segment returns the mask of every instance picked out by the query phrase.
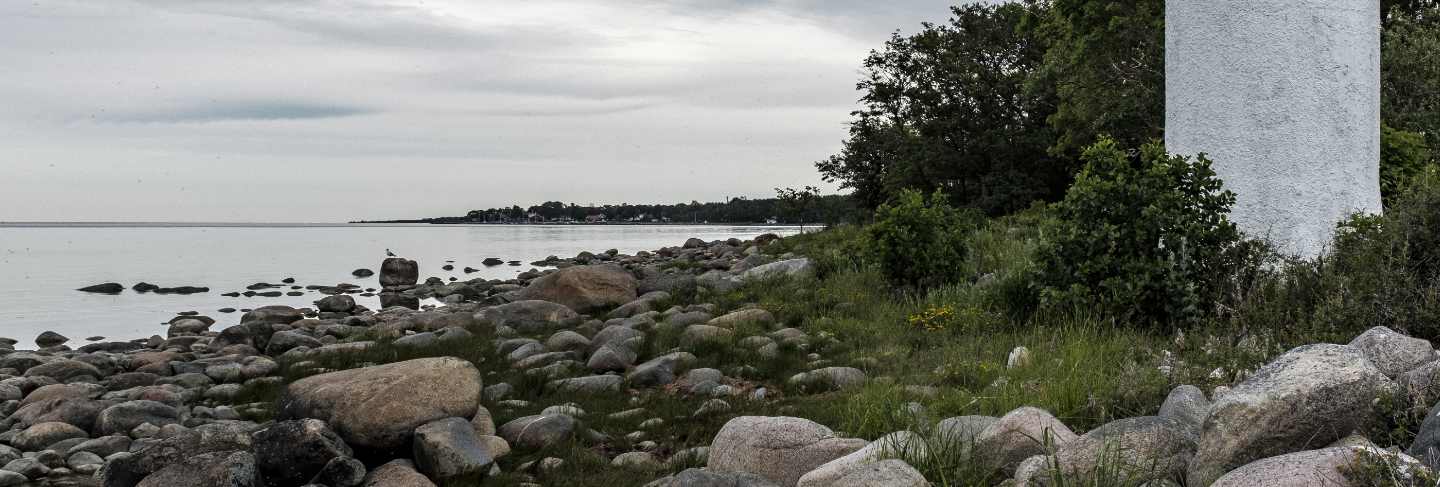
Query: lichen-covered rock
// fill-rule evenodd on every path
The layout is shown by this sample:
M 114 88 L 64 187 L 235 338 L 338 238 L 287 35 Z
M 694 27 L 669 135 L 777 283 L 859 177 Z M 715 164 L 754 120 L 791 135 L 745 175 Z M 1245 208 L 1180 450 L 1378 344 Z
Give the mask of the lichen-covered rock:
M 1187 474 L 1188 485 L 1207 485 L 1227 472 L 1256 460 L 1326 445 L 1350 434 L 1370 418 L 1372 402 L 1383 393 L 1393 390 L 1394 386 L 1357 348 L 1345 345 L 1320 344 L 1296 348 L 1263 367 L 1214 403 L 1202 429 L 1198 449 Z
M 450 357 L 420 359 L 317 375 L 296 381 L 288 386 L 281 400 L 281 415 L 283 419 L 317 418 L 326 421 L 350 446 L 364 449 L 391 450 L 407 447 L 415 428 L 428 422 L 450 417 L 470 417 L 475 413 L 482 385 L 480 372 L 470 362 Z
M 839 438 L 827 427 L 802 418 L 742 416 L 732 419 L 723 426 L 712 443 L 708 458 L 708 468 L 715 472 L 745 472 L 757 474 L 781 486 L 794 486 L 801 476 L 828 462 L 859 450 L 867 444 L 864 440 Z

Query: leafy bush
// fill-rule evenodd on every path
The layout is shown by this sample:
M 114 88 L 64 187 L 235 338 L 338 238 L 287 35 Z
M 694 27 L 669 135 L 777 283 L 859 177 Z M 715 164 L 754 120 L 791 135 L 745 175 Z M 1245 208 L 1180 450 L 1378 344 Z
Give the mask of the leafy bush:
M 1087 164 L 1063 200 L 1054 206 L 1056 218 L 1038 255 L 1042 305 L 1062 309 L 1091 309 L 1118 320 L 1164 327 L 1205 317 L 1215 309 L 1232 276 L 1247 265 L 1256 245 L 1244 240 L 1227 216 L 1236 196 L 1225 190 L 1203 154 L 1195 159 L 1168 155 L 1159 143 L 1147 145 L 1136 154 L 1122 151 L 1113 140 L 1105 139 L 1088 148 L 1082 157 Z
M 1382 193 L 1386 207 L 1391 207 L 1404 188 L 1420 176 L 1430 162 L 1431 154 L 1423 134 L 1392 129 L 1382 125 L 1380 173 Z
M 956 210 L 948 204 L 944 194 L 936 192 L 927 199 L 921 192 L 905 189 L 895 203 L 882 205 L 876 212 L 876 222 L 867 229 L 867 254 L 878 264 L 888 280 L 897 285 L 925 288 L 937 286 L 958 281 L 962 272 L 968 234 L 977 227 L 982 217 L 972 212 Z

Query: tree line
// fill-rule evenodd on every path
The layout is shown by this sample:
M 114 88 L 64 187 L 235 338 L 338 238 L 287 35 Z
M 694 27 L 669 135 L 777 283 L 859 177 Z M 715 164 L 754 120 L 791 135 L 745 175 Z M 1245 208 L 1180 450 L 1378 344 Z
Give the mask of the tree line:
M 889 42 L 866 57 L 858 86 L 861 107 L 852 113 L 848 137 L 839 153 L 815 164 L 824 179 L 851 191 L 859 206 L 874 209 L 907 189 L 948 194 L 951 204 L 995 215 L 1011 213 L 1039 201 L 1054 201 L 1065 193 L 1080 165 L 1081 149 L 1107 137 L 1126 147 L 1139 147 L 1164 137 L 1164 0 L 1028 0 L 999 4 L 976 4 L 952 7 L 952 18 L 941 24 L 926 23 L 912 35 L 893 34 Z M 1384 0 L 1382 78 L 1384 145 L 1404 144 L 1408 151 L 1418 139 L 1429 147 L 1440 147 L 1440 8 L 1435 0 Z
M 842 195 L 820 195 L 812 187 L 805 190 L 777 190 L 779 197 L 754 199 L 742 197 L 730 198 L 722 202 L 697 202 L 666 204 L 581 204 L 552 201 L 526 207 L 516 206 L 471 210 L 466 215 L 410 220 L 395 220 L 390 222 L 425 223 L 544 223 L 567 222 L 644 223 L 800 224 L 809 223 L 832 223 L 850 219 L 857 211 L 851 199 Z

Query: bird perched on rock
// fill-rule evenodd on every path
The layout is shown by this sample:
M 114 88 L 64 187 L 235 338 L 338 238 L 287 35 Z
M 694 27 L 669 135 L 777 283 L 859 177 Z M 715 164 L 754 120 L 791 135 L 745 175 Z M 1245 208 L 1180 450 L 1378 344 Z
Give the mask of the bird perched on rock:
M 391 250 L 387 248 L 385 251 L 387 257 L 396 257 L 396 256 Z

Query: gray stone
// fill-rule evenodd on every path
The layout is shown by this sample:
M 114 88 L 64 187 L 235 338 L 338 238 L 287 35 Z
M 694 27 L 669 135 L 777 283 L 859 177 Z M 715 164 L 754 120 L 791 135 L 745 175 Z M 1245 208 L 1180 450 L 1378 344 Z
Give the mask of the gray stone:
M 419 272 L 418 265 L 415 261 L 402 258 L 393 258 L 388 258 L 383 261 L 380 269 L 379 282 L 383 287 L 406 286 L 415 285 L 418 281 Z
M 148 423 L 155 426 L 163 426 L 171 424 L 178 424 L 182 421 L 176 408 L 159 402 L 146 400 L 138 400 L 118 404 L 105 409 L 99 415 L 96 421 L 96 432 L 101 435 L 125 434 L 140 425 Z
M 1435 351 L 1427 340 L 1409 337 L 1394 331 L 1387 327 L 1379 326 L 1370 329 L 1355 338 L 1349 345 L 1359 350 L 1372 364 L 1389 378 L 1395 378 L 1424 364 L 1436 360 Z
M 281 419 L 312 418 L 324 420 L 352 447 L 381 450 L 402 448 L 407 445 L 416 427 L 435 420 L 451 417 L 470 417 L 475 413 L 482 385 L 479 371 L 470 363 L 456 358 L 445 357 L 420 359 L 318 375 L 299 380 L 289 385 L 281 399 Z
M 547 383 L 547 389 L 552 391 L 591 394 L 610 391 L 618 391 L 623 383 L 623 377 L 616 375 L 598 375 L 594 376 L 555 380 Z
M 349 457 L 353 455 L 351 448 L 322 421 L 313 419 L 277 422 L 252 434 L 256 464 L 267 485 L 278 487 L 303 484 L 316 477 L 326 465 L 336 458 Z
M 499 435 L 511 444 L 517 447 L 531 449 L 539 449 L 568 440 L 574 435 L 579 423 L 573 418 L 567 415 L 534 415 L 519 418 L 506 423 L 499 428 Z
M 88 434 L 84 430 L 69 424 L 57 422 L 46 422 L 31 426 L 22 431 L 11 439 L 11 444 L 25 451 L 40 451 L 51 445 L 64 440 L 78 438 L 88 438 Z
M 1189 385 L 1183 385 L 1177 387 L 1170 392 L 1160 409 L 1158 416 L 1177 421 L 1182 424 L 1197 437 L 1201 431 L 1205 419 L 1208 415 L 1211 404 L 1199 388 Z
M 550 328 L 579 320 L 579 314 L 562 304 L 539 300 L 527 300 L 509 303 L 485 309 L 476 314 L 475 318 L 496 327 L 510 327 L 525 333 L 538 333 Z
M 783 277 L 796 277 L 813 274 L 814 266 L 811 260 L 807 258 L 800 258 L 775 262 L 754 267 L 740 274 L 739 279 L 743 281 L 759 280 Z
M 317 309 L 322 312 L 327 312 L 348 313 L 355 309 L 356 305 L 353 297 L 343 294 L 325 297 L 315 302 Z
M 85 378 L 97 379 L 104 376 L 99 369 L 89 364 L 75 360 L 69 360 L 61 359 L 37 365 L 30 368 L 25 372 L 25 376 L 30 377 L 40 376 L 52 378 L 60 382 L 64 382 L 76 379 Z
M 1217 479 L 1210 487 L 1307 487 L 1314 486 L 1337 487 L 1362 487 L 1393 484 L 1372 484 L 1360 479 L 1352 478 L 1347 472 L 1361 466 L 1373 467 L 1388 463 L 1395 478 L 1414 478 L 1416 473 L 1425 469 L 1419 462 L 1406 456 L 1377 449 L 1358 447 L 1339 447 L 1316 450 L 1302 451 L 1258 460 L 1240 467 Z
M 478 437 L 470 422 L 462 418 L 447 418 L 422 425 L 414 431 L 413 456 L 418 470 L 430 478 L 444 482 L 450 482 L 463 479 L 477 480 L 488 471 L 494 460 Z
M 1105 478 L 1100 472 L 1122 471 L 1126 473 L 1126 479 L 1138 482 L 1156 481 L 1182 477 L 1196 449 L 1195 437 L 1186 425 L 1175 420 L 1158 417 L 1138 417 L 1118 420 L 1104 425 L 1060 446 L 1054 454 L 1052 468 L 1057 469 L 1067 484 L 1076 483 L 1084 484 L 1101 481 Z M 1055 477 L 1044 475 L 1032 480 L 1039 486 L 1051 485 Z
M 180 485 L 199 487 L 257 487 L 262 486 L 253 456 L 248 452 L 236 451 L 230 452 L 207 453 L 185 457 L 145 477 L 136 487 L 170 487 Z
M 828 486 L 833 487 L 928 487 L 930 484 L 921 473 L 902 460 L 890 459 L 858 466 Z
M 435 487 L 435 484 L 423 475 L 416 471 L 413 464 L 405 459 L 391 461 L 376 468 L 368 474 L 363 485 L 367 487 Z
M 1010 412 L 976 436 L 976 447 L 987 468 L 1004 472 L 1007 476 L 1012 475 L 1020 462 L 1032 456 L 1045 453 L 1047 448 L 1060 448 L 1078 437 L 1067 426 L 1046 411 L 1030 407 L 1022 407 Z
M 364 464 L 357 459 L 346 457 L 336 457 L 326 464 L 315 478 L 311 480 L 311 484 L 318 484 L 330 487 L 355 487 L 361 485 L 365 480 L 367 472 Z
M 746 472 L 759 475 L 782 486 L 794 486 L 801 476 L 830 461 L 856 451 L 868 444 L 863 440 L 838 438 L 828 427 L 800 418 L 743 416 L 732 419 L 723 426 L 712 443 L 707 466 L 713 472 Z
M 1187 474 L 1188 485 L 1207 485 L 1225 473 L 1255 460 L 1329 444 L 1362 427 L 1371 416 L 1372 400 L 1393 389 L 1393 384 L 1353 346 L 1322 344 L 1296 348 L 1263 367 L 1214 403 L 1203 426 L 1197 452 Z
M 519 292 L 520 300 L 541 300 L 559 303 L 579 312 L 591 312 L 622 305 L 636 299 L 638 283 L 634 276 L 619 266 L 611 265 L 591 265 L 570 267 L 553 272 L 532 281 L 529 286 Z
M 976 442 L 979 435 L 988 428 L 998 422 L 999 418 L 987 416 L 961 416 L 944 419 L 936 425 L 936 436 L 938 440 L 952 447 L 961 448 L 968 448 Z
M 645 485 L 645 487 L 780 487 L 779 485 L 761 476 L 745 472 L 715 472 L 694 468 L 690 468 L 670 477 L 663 478 Z
M 722 316 L 714 318 L 705 324 L 711 326 L 732 329 L 739 325 L 753 323 L 767 326 L 775 324 L 776 320 L 773 314 L 763 309 L 754 308 L 750 309 L 738 310 Z
M 848 476 L 857 471 L 888 458 L 904 458 L 913 460 L 928 458 L 928 447 L 925 439 L 909 431 L 902 431 L 887 435 L 854 452 L 826 463 L 800 477 L 796 487 L 824 487 L 836 485 L 839 480 Z
M 611 462 L 611 467 L 645 470 L 660 468 L 661 464 L 653 454 L 645 452 L 628 452 L 616 456 Z

